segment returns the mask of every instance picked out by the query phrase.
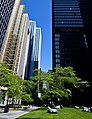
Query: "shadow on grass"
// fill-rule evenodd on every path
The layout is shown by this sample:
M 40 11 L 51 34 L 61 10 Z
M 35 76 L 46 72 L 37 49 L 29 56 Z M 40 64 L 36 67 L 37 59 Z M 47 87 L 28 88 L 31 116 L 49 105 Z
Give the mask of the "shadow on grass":
M 18 118 L 18 119 L 43 119 L 43 118 Z M 44 119 L 48 119 L 48 118 L 44 118 Z M 53 119 L 53 118 L 49 118 L 49 119 Z M 17 118 L 16 118 L 17 119 Z
M 48 108 L 46 107 L 42 107 L 37 110 L 46 110 Z
M 37 109 L 31 110 L 31 112 L 36 111 L 43 110 L 47 110 L 47 107 L 42 107 Z

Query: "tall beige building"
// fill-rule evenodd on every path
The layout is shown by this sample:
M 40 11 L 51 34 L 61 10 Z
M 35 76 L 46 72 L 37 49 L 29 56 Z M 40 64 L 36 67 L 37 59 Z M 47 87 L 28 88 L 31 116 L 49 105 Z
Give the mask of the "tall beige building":
M 15 33 L 14 35 L 14 30 L 16 26 L 16 22 L 18 13 L 20 6 L 20 0 L 16 0 L 13 7 L 11 15 L 9 21 L 8 25 L 4 38 L 0 53 L 0 61 L 2 62 L 3 61 L 8 65 L 10 69 L 12 69 L 12 65 L 14 64 L 12 64 L 13 60 L 14 48 L 15 50 L 17 39 L 16 40 L 17 37 Z
M 5 35 L 6 34 L 8 25 L 12 12 L 15 2 L 15 0 L 0 0 L 0 50 L 1 52 L 1 48 L 3 44 Z
M 21 0 L 15 0 L 12 9 L 8 24 L 6 32 L 4 36 L 3 43 L 2 41 L 2 46 L 0 52 L 0 62 L 2 62 L 6 63 L 11 70 L 16 74 L 23 78 L 24 79 L 29 79 L 34 69 L 37 68 L 39 69 L 40 67 L 40 60 L 41 42 L 41 28 L 37 28 L 36 26 L 36 22 L 34 21 L 29 20 L 29 17 L 27 13 L 25 13 L 25 7 L 22 3 L 21 5 Z M 35 26 L 34 24 L 35 22 Z
M 29 43 L 30 35 L 30 25 L 29 21 L 28 14 L 25 14 L 24 11 L 25 8 L 24 5 L 21 5 L 21 0 L 16 0 L 14 4 L 10 19 L 8 25 L 6 33 L 4 39 L 3 45 L 0 52 L 0 58 L 1 62 L 5 62 L 8 66 L 9 68 L 13 70 L 13 72 L 17 74 L 17 72 L 20 77 L 21 75 L 23 79 L 25 77 L 23 76 L 25 71 L 24 72 L 25 66 L 25 65 L 27 58 L 28 47 Z M 21 67 L 21 73 L 18 73 L 18 72 Z

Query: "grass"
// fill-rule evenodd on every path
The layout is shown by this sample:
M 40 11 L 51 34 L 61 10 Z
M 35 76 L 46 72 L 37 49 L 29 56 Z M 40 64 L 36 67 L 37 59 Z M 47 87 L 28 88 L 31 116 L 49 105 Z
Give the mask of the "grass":
M 35 111 L 29 112 L 29 113 L 22 116 L 16 119 L 92 119 L 92 113 L 90 112 L 84 112 L 80 109 L 68 108 L 62 108 L 64 109 L 59 109 L 57 114 L 55 114 L 47 113 L 47 110 L 45 109 L 33 110 Z

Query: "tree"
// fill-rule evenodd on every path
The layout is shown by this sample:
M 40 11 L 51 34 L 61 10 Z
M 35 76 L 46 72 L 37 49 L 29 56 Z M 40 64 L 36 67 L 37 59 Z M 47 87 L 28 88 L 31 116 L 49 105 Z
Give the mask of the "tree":
M 43 93 L 43 94 L 42 98 L 46 100 L 51 101 L 52 101 L 53 99 L 54 103 L 58 104 L 57 103 L 63 100 L 63 98 L 65 98 L 69 99 L 69 98 L 71 95 L 72 94 L 70 88 L 66 86 L 66 80 L 68 82 L 72 81 L 71 82 L 73 81 L 71 80 L 73 76 L 74 76 L 73 72 L 70 67 L 66 68 L 59 67 L 61 68 L 56 68 L 55 72 L 50 73 L 52 74 L 48 73 L 51 75 L 52 80 L 49 81 L 49 86 L 48 90 L 44 90 Z M 71 75 L 71 79 L 70 78 Z
M 39 69 L 35 69 L 34 72 L 34 76 L 31 77 L 31 82 L 30 80 L 31 84 L 31 88 L 32 96 L 34 100 L 34 103 L 39 104 L 40 104 L 39 93 L 40 95 L 43 89 L 42 86 L 43 88 L 43 83 L 45 78 L 44 77 L 45 72 L 41 71 L 41 69 L 37 70 Z
M 59 101 L 60 102 L 61 102 L 66 99 L 67 100 L 71 101 L 73 92 L 74 89 L 78 89 L 82 86 L 81 85 L 85 84 L 86 86 L 87 82 L 84 81 L 76 76 L 76 72 L 74 71 L 72 67 L 67 67 L 61 68 L 63 67 L 59 67 L 55 69 L 55 72 L 44 72 L 37 70 L 36 69 L 37 74 L 36 72 L 35 76 L 32 77 L 32 89 L 34 89 L 34 92 L 39 92 L 41 93 L 41 97 L 40 99 L 43 103 L 47 103 L 51 101 L 54 101 L 57 105 Z M 42 85 L 45 84 L 45 87 Z M 39 86 L 40 88 L 37 87 Z
M 13 74 L 12 70 L 8 69 L 7 65 L 3 63 L 0 63 L 0 86 L 8 87 L 7 86 L 9 85 L 7 83 L 10 78 L 11 74 L 12 76 Z
M 33 100 L 31 96 L 30 87 L 30 81 L 26 80 L 24 80 L 20 77 L 16 75 L 9 69 L 8 68 L 4 63 L 1 63 L 0 66 L 0 86 L 7 87 L 7 90 L 5 91 L 5 95 L 3 96 L 7 95 L 9 99 L 10 96 L 12 99 L 12 104 L 13 104 L 16 102 L 14 101 L 20 99 L 28 102 L 32 102 Z

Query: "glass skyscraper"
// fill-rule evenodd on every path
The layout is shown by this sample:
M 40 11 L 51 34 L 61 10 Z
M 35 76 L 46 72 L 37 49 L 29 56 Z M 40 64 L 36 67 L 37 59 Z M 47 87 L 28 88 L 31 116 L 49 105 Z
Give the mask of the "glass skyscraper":
M 62 66 L 63 67 L 72 66 L 77 73 L 77 76 L 83 79 L 89 79 L 89 66 L 91 66 L 92 64 L 90 61 L 89 46 L 92 46 L 92 42 L 91 40 L 89 45 L 88 43 L 88 39 L 87 35 L 89 36 L 86 31 L 89 27 L 87 22 L 88 22 L 86 18 L 86 14 L 84 13 L 88 13 L 87 17 L 88 16 L 92 15 L 92 13 L 89 14 L 89 12 L 85 12 L 85 10 L 87 7 L 87 1 L 85 5 L 82 5 L 85 3 L 81 0 L 52 0 L 52 55 L 53 69 L 56 67 Z M 87 29 L 85 28 L 85 24 L 88 26 Z M 92 27 L 92 23 L 90 21 L 90 23 Z M 83 0 L 85 1 L 87 0 Z M 88 19 L 90 19 L 89 17 Z M 91 7 L 90 8 L 91 10 Z M 90 32 L 91 34 L 91 31 Z
M 10 18 L 14 4 L 15 0 L 0 0 L 0 51 L 1 49 L 5 35 L 7 28 Z
M 86 41 L 88 46 L 88 50 L 89 62 L 88 60 L 89 66 L 89 71 L 88 69 L 89 75 L 88 73 L 89 77 L 91 77 L 92 68 L 91 70 L 92 64 L 92 0 L 79 0 L 79 5 L 80 9 L 83 22 L 84 26 L 84 33 L 86 37 Z M 92 80 L 90 78 L 88 79 Z
M 31 76 L 35 75 L 34 74 L 34 70 L 36 69 L 40 69 L 40 62 L 41 48 L 41 41 L 42 37 L 41 28 L 36 27 L 36 21 L 34 21 L 30 20 L 30 33 L 31 31 L 30 35 L 30 39 L 29 48 L 27 62 L 25 73 L 25 79 L 30 79 L 31 81 Z

